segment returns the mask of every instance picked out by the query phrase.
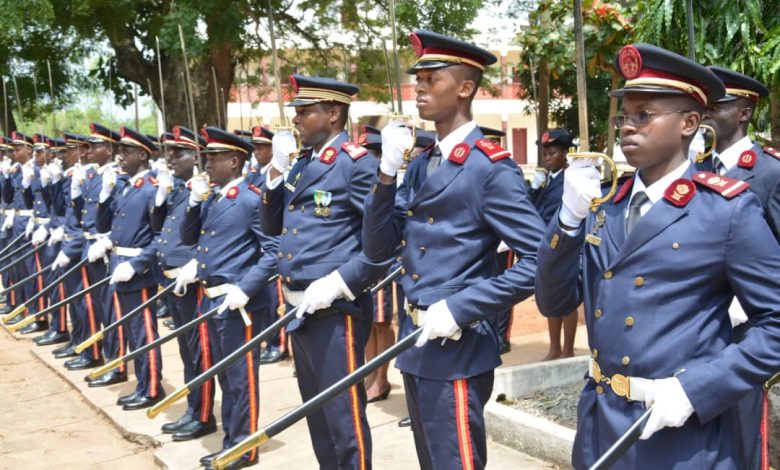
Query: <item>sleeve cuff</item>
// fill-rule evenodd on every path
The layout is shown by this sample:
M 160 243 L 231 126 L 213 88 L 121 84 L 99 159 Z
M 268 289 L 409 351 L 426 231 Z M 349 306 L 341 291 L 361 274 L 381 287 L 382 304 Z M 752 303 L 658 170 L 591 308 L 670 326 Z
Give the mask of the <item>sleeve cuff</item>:
M 266 186 L 268 190 L 273 190 L 275 189 L 280 185 L 284 178 L 284 174 L 281 175 L 273 179 L 271 177 L 270 169 L 266 174 Z
M 579 219 L 572 214 L 565 205 L 561 205 L 559 213 L 559 220 L 560 224 L 570 227 L 578 227 L 574 230 L 568 230 L 561 228 L 564 233 L 569 236 L 574 236 L 579 233 L 580 228 L 582 223 L 582 219 Z

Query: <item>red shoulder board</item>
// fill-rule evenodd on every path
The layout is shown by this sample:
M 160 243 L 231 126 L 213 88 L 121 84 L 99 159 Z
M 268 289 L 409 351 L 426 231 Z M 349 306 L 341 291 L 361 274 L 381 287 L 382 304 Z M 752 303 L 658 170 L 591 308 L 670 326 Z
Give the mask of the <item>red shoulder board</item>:
M 357 160 L 367 154 L 367 149 L 348 141 L 342 145 L 342 149 L 346 151 L 350 156 L 353 160 Z
M 751 169 L 755 166 L 757 159 L 756 153 L 751 150 L 747 150 L 742 153 L 739 158 L 738 162 L 738 166 L 742 168 Z
M 231 187 L 226 194 L 227 199 L 235 199 L 237 196 L 239 192 L 239 188 L 236 186 Z
M 483 151 L 489 158 L 494 163 L 498 161 L 511 156 L 510 152 L 504 149 L 499 145 L 492 141 L 488 139 L 480 139 L 476 141 L 475 145 Z
M 696 186 L 688 179 L 681 178 L 674 181 L 670 185 L 664 192 L 664 198 L 677 207 L 683 207 L 693 198 L 696 192 Z
M 732 198 L 748 189 L 749 185 L 743 181 L 722 176 L 709 172 L 696 172 L 693 177 L 694 181 L 720 194 L 724 197 L 728 199 Z
M 158 181 L 157 178 L 153 177 L 154 176 L 149 176 L 149 180 L 151 184 L 155 187 L 159 186 L 158 185 Z
M 780 159 L 780 151 L 772 147 L 766 146 L 763 149 L 765 153 L 766 153 L 778 159 Z
M 262 195 L 262 190 L 256 186 L 252 184 L 249 184 L 248 186 L 250 190 L 251 190 L 257 194 L 260 195 Z
M 142 178 L 137 178 L 134 182 L 134 187 L 136 188 L 140 188 L 142 187 L 144 183 L 144 179 Z
M 453 162 L 457 164 L 463 164 L 471 152 L 471 148 L 468 144 L 460 143 L 454 147 L 449 156 L 448 159 Z
M 632 177 L 625 181 L 616 195 L 614 199 L 614 203 L 620 202 L 626 195 L 630 194 L 631 189 L 633 186 L 634 181 L 634 177 Z M 565 171 L 564 174 L 565 176 Z
M 319 159 L 322 163 L 331 164 L 334 162 L 338 154 L 338 150 L 334 147 L 328 147 L 320 154 Z

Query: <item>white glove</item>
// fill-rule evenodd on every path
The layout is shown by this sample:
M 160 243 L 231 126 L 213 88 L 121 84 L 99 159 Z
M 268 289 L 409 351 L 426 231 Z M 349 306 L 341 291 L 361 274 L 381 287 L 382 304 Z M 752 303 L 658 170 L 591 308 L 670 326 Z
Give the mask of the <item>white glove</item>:
M 168 170 L 159 172 L 157 177 L 158 185 L 157 192 L 155 198 L 155 205 L 160 206 L 164 203 L 166 199 L 168 194 L 172 191 L 173 187 L 173 178 Z
M 194 206 L 201 203 L 206 195 L 210 192 L 209 182 L 205 178 L 197 177 L 193 177 L 190 182 L 190 186 L 189 205 Z
M 32 183 L 34 176 L 34 169 L 33 165 L 29 164 L 22 165 L 22 180 L 21 180 L 23 188 L 29 188 Z
M 541 168 L 537 168 L 535 172 L 534 178 L 531 184 L 531 188 L 535 190 L 540 188 L 546 181 L 547 177 L 547 171 Z
M 506 252 L 510 250 L 509 246 L 503 241 L 501 241 L 498 247 L 496 252 L 498 253 L 502 253 Z
M 342 297 L 352 297 L 339 273 L 336 270 L 326 276 L 316 280 L 310 284 L 304 292 L 303 299 L 299 306 L 295 317 L 300 318 L 307 313 L 311 314 L 318 310 L 324 309 L 330 307 L 333 301 Z
M 39 173 L 41 185 L 43 187 L 45 187 L 52 183 L 52 175 L 50 171 L 47 166 L 44 166 L 40 168 Z
M 187 290 L 187 285 L 195 282 L 198 280 L 197 265 L 197 259 L 192 259 L 182 267 L 176 278 L 174 290 L 174 294 L 181 296 L 185 294 Z
M 298 147 L 296 138 L 292 131 L 288 130 L 277 131 L 272 139 L 272 148 L 273 153 L 271 163 L 274 168 L 281 173 L 283 173 L 289 170 L 291 166 L 291 160 L 295 153 Z
M 32 243 L 36 247 L 45 242 L 47 238 L 49 233 L 47 229 L 41 224 L 32 234 Z
M 395 177 L 398 170 L 403 164 L 403 156 L 405 151 L 413 147 L 413 142 L 411 130 L 407 127 L 405 122 L 398 120 L 392 120 L 381 130 L 382 146 L 382 156 L 380 162 L 380 171 L 387 176 Z
M 64 238 L 64 227 L 58 227 L 50 231 L 51 235 L 47 243 L 49 247 L 61 242 Z
M 8 215 L 7 214 L 2 226 L 2 231 L 6 231 L 12 228 L 14 220 L 15 214 L 16 213 L 12 212 Z
M 559 215 L 560 222 L 564 225 L 571 227 L 578 227 L 582 221 L 587 217 L 592 199 L 602 196 L 599 173 L 589 160 L 575 159 L 564 172 L 564 186 L 562 200 L 562 206 Z
M 253 154 L 250 160 L 250 169 L 259 170 L 260 168 L 260 166 L 258 161 L 254 154 Z
M 33 217 L 28 218 L 28 222 L 25 227 L 25 238 L 29 239 L 31 236 L 34 230 L 34 221 Z
M 52 266 L 52 271 L 55 271 L 60 268 L 63 268 L 68 265 L 71 261 L 69 257 L 65 255 L 63 251 L 59 251 L 59 252 Z
M 232 284 L 227 292 L 223 301 L 219 308 L 218 313 L 223 313 L 226 309 L 234 310 L 243 309 L 249 301 L 249 297 L 238 287 Z
M 446 300 L 440 300 L 429 307 L 426 313 L 423 324 L 423 329 L 415 344 L 417 348 L 424 346 L 427 341 L 441 337 L 448 338 L 456 334 L 460 329 L 446 303 Z
M 116 185 L 117 179 L 116 173 L 113 167 L 107 167 L 105 171 L 103 172 L 102 177 L 101 191 L 99 196 L 99 200 L 101 203 L 106 201 L 110 197 L 113 190 Z
M 111 249 L 113 245 L 111 241 L 108 237 L 101 237 L 96 240 L 88 249 L 88 260 L 90 263 L 94 263 L 105 256 L 107 251 Z
M 47 168 L 51 175 L 52 181 L 55 183 L 59 182 L 62 178 L 63 174 L 63 169 L 61 164 L 58 159 L 49 164 Z
M 119 282 L 126 282 L 130 280 L 135 275 L 135 271 L 129 261 L 124 261 L 116 266 L 111 276 L 110 284 L 115 284 Z
M 3 158 L 3 159 L 0 163 L 0 170 L 5 178 L 6 178 L 10 177 L 11 169 L 12 165 L 11 160 L 7 158 Z
M 82 166 L 77 164 L 74 168 L 72 173 L 71 182 L 70 193 L 71 199 L 76 199 L 82 195 L 82 190 L 81 186 L 84 181 L 85 177 L 85 172 Z
M 675 377 L 653 381 L 649 395 L 645 402 L 646 406 L 652 406 L 652 411 L 639 439 L 647 440 L 656 432 L 666 427 L 681 427 L 694 412 L 693 408 L 679 380 Z

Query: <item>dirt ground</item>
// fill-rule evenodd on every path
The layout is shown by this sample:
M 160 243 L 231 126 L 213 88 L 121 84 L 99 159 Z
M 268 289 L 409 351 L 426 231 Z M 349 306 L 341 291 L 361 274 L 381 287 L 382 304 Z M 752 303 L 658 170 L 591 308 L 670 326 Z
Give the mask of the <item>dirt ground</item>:
M 66 382 L 30 354 L 31 343 L 27 341 L 16 341 L 5 330 L 0 329 L 0 414 L 0 469 L 86 468 L 95 469 L 154 468 L 153 450 L 124 439 L 108 421 L 82 399 L 81 395 Z

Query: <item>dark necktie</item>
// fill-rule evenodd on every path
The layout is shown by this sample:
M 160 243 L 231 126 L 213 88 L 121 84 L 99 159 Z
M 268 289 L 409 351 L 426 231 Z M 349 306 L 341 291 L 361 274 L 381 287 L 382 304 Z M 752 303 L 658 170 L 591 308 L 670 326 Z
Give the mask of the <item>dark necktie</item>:
M 441 162 L 442 156 L 441 150 L 437 144 L 434 150 L 429 159 L 426 170 L 427 172 L 427 176 L 429 176 L 437 169 Z
M 642 191 L 635 193 L 629 205 L 629 212 L 626 224 L 626 234 L 628 235 L 641 217 L 641 208 L 649 199 L 645 192 Z
M 717 174 L 722 176 L 725 172 L 725 166 L 722 161 L 717 157 L 719 156 L 713 156 L 712 163 L 713 161 L 713 171 Z

